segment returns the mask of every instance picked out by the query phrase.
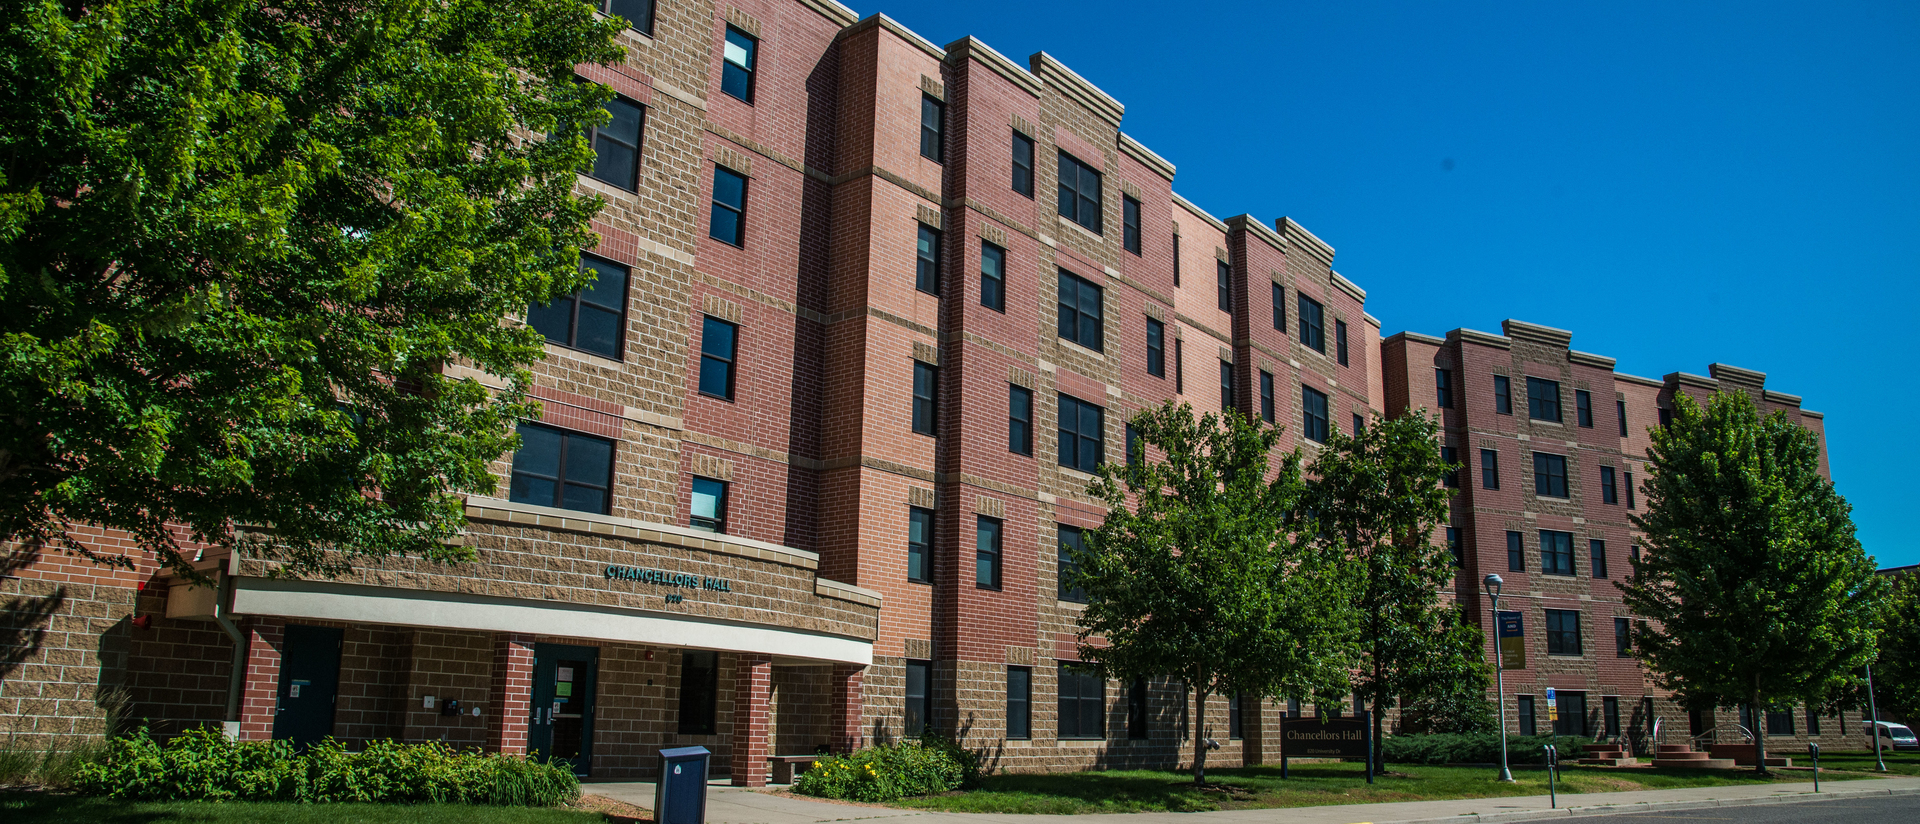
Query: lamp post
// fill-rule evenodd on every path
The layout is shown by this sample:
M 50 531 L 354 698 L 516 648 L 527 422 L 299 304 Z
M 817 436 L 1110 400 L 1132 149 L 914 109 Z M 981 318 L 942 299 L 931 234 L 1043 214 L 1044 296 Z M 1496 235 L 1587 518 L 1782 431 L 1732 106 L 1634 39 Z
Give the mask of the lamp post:
M 1869 733 L 1873 737 L 1877 766 L 1877 771 L 1883 772 L 1887 771 L 1882 754 L 1878 723 L 1877 710 L 1877 705 L 1875 701 L 1870 663 L 1865 667 L 1867 688 L 1869 693 L 1869 703 L 1871 718 L 1868 725 Z
M 1498 603 L 1503 581 L 1497 574 L 1488 574 L 1483 581 L 1491 600 L 1493 625 L 1495 629 L 1495 640 L 1497 695 L 1497 703 L 1499 708 L 1501 745 L 1501 759 L 1500 780 L 1510 783 L 1514 781 L 1508 765 L 1506 714 L 1504 698 L 1504 664 L 1499 641 L 1499 614 Z

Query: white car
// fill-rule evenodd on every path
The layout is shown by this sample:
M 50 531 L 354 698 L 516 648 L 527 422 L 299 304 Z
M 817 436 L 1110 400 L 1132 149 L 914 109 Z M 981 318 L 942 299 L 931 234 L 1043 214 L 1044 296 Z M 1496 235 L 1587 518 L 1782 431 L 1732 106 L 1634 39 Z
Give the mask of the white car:
M 1871 723 L 1877 730 L 1884 746 L 1897 750 L 1920 750 L 1920 743 L 1912 729 L 1904 725 L 1891 722 L 1879 721 Z M 1873 734 L 1864 723 L 1862 731 L 1870 736 Z M 1869 741 L 1869 747 L 1873 746 Z

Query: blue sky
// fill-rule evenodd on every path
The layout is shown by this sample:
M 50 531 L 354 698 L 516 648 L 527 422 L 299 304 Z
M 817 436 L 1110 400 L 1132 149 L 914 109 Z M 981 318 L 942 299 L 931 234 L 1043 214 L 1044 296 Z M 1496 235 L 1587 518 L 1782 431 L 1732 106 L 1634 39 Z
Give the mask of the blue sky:
M 1920 3 L 1376 3 L 892 2 L 860 2 L 858 13 L 884 12 L 938 44 L 972 34 L 1018 61 L 1045 49 L 1127 106 L 1123 129 L 1177 165 L 1176 190 L 1216 215 L 1290 216 L 1337 248 L 1336 268 L 1370 291 L 1369 307 L 1390 333 L 1410 329 L 1435 335 L 1460 326 L 1496 332 L 1508 316 L 1573 330 L 1575 348 L 1617 358 L 1619 371 L 1656 378 L 1676 370 L 1704 374 L 1715 360 L 1768 373 L 1769 388 L 1804 396 L 1807 408 L 1825 412 L 1836 486 L 1851 501 L 1862 541 L 1883 566 L 1920 563 L 1920 542 L 1905 525 L 1920 443 L 1900 417 L 1920 407 L 1920 387 L 1903 370 L 1920 293 Z

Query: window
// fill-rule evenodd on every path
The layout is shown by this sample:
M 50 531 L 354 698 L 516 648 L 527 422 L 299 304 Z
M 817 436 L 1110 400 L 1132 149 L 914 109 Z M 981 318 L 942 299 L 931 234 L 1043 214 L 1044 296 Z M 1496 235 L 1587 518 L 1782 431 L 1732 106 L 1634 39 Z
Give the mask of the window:
M 1328 437 L 1328 395 L 1310 387 L 1302 386 L 1303 425 L 1302 431 L 1303 437 L 1318 443 L 1325 443 Z
M 716 733 L 717 659 L 718 653 L 709 651 L 682 651 L 681 664 L 677 732 L 684 735 L 711 735 Z
M 1181 259 L 1180 246 L 1180 236 L 1176 233 L 1173 237 L 1173 278 L 1175 287 L 1180 286 L 1180 263 Z
M 1795 736 L 1792 706 L 1771 706 L 1766 713 L 1766 736 Z
M 1221 407 L 1223 411 L 1234 409 L 1234 376 L 1232 363 L 1224 360 L 1220 362 L 1220 391 Z
M 709 234 L 711 238 L 739 247 L 744 247 L 744 207 L 748 182 L 745 176 L 717 165 L 714 169 L 713 192 L 710 211 Z
M 1805 713 L 1807 732 L 1809 736 L 1817 736 L 1821 735 L 1819 717 L 1812 705 L 1806 705 L 1805 709 Z
M 1184 394 L 1184 372 L 1183 341 L 1177 337 L 1174 342 L 1175 360 L 1175 372 L 1176 394 Z
M 595 153 L 589 176 L 630 191 L 636 191 L 644 117 L 644 109 L 638 104 L 624 98 L 615 97 L 605 104 L 611 118 L 607 124 L 588 128 L 587 135 L 589 144 Z
M 1103 289 L 1096 285 L 1061 268 L 1058 274 L 1058 336 L 1096 352 L 1103 351 Z
M 1446 530 L 1447 544 L 1452 557 L 1453 565 L 1457 568 L 1464 568 L 1464 563 L 1461 530 L 1457 527 L 1448 526 Z
M 1497 457 L 1497 451 L 1489 449 L 1480 449 L 1483 488 L 1489 490 L 1499 490 L 1499 475 Z
M 1565 498 L 1570 497 L 1567 486 L 1566 463 L 1566 456 L 1535 452 L 1533 456 L 1536 491 L 1537 496 Z
M 1456 448 L 1448 445 L 1442 445 L 1441 450 L 1441 461 L 1445 470 L 1443 477 L 1443 485 L 1447 487 L 1456 488 L 1460 487 L 1459 472 L 1459 464 Z
M 1517 697 L 1518 709 L 1518 719 L 1521 736 L 1534 736 L 1537 732 L 1534 705 L 1534 695 L 1521 695 Z
M 1365 420 L 1359 413 L 1352 413 L 1352 422 L 1353 436 L 1357 438 L 1361 436 L 1364 432 Z
M 931 567 L 930 562 L 931 540 L 933 533 L 934 510 L 918 507 L 910 507 L 909 520 L 907 579 L 911 581 L 923 583 L 930 582 Z
M 1669 426 L 1671 422 L 1672 413 L 1671 409 L 1665 408 L 1660 408 L 1658 412 L 1659 425 L 1664 428 Z
M 1568 610 L 1546 609 L 1547 640 L 1548 654 L 1553 655 L 1578 656 L 1582 654 L 1578 611 Z
M 1618 736 L 1620 732 L 1619 698 L 1615 696 L 1604 696 L 1603 704 L 1604 734 L 1608 736 Z
M 1559 718 L 1553 724 L 1555 735 L 1584 736 L 1588 734 L 1587 727 L 1585 693 L 1560 691 L 1555 695 Z
M 1076 664 L 1062 662 L 1059 669 L 1059 720 L 1058 739 L 1099 739 L 1104 737 L 1104 681 L 1091 668 Z
M 1560 406 L 1558 382 L 1527 377 L 1527 388 L 1529 415 L 1531 419 L 1558 422 L 1563 421 Z
M 1085 551 L 1085 534 L 1081 529 L 1064 525 L 1057 525 L 1058 534 L 1057 595 L 1059 600 L 1077 603 L 1087 603 L 1087 595 L 1074 579 L 1078 570 L 1077 553 Z
M 918 434 L 936 436 L 938 392 L 937 394 L 937 367 L 915 360 L 914 367 L 912 421 L 912 431 Z
M 1227 696 L 1228 700 L 1228 739 L 1233 740 L 1239 740 L 1244 738 L 1243 714 L 1242 702 L 1243 696 L 1237 692 Z
M 1602 495 L 1604 504 L 1618 504 L 1614 467 L 1602 466 L 1600 470 Z
M 721 88 L 723 92 L 749 104 L 753 103 L 754 81 L 758 40 L 730 25 L 726 30 Z
M 1301 343 L 1323 354 L 1325 353 L 1323 314 L 1322 305 L 1303 294 L 1298 294 L 1299 338 Z
M 1275 388 L 1273 375 L 1263 370 L 1260 373 L 1260 413 L 1261 419 L 1270 424 L 1275 422 Z
M 1341 319 L 1335 321 L 1337 362 L 1342 366 L 1349 365 L 1347 330 L 1347 323 Z
M 905 690 L 903 714 L 904 734 L 909 737 L 918 737 L 926 731 L 932 708 L 930 684 L 931 662 L 908 660 L 906 664 Z
M 1035 193 L 1034 172 L 1035 144 L 1032 138 L 1015 130 L 1012 134 L 1012 177 L 1011 186 L 1014 191 L 1032 199 Z
M 1060 465 L 1092 474 L 1104 460 L 1103 415 L 1104 410 L 1100 407 L 1065 394 L 1059 394 L 1058 444 Z
M 941 276 L 939 258 L 941 233 L 937 230 L 919 223 L 916 253 L 916 290 L 935 295 L 940 294 Z
M 624 309 L 629 272 L 627 268 L 599 258 L 583 255 L 580 262 L 581 269 L 595 273 L 594 283 L 584 286 L 574 294 L 558 298 L 547 304 L 529 306 L 527 314 L 527 323 L 555 344 L 615 359 L 620 358 Z
M 696 476 L 691 481 L 690 527 L 697 530 L 725 534 L 726 528 L 728 482 Z
M 1575 575 L 1571 532 L 1543 530 L 1539 532 L 1542 558 L 1541 571 L 1546 574 L 1568 576 Z
M 984 516 L 978 516 L 976 531 L 976 586 L 997 589 L 1001 586 L 1002 560 L 1002 524 L 1000 520 Z
M 1216 270 L 1217 301 L 1218 307 L 1221 311 L 1231 312 L 1233 307 L 1231 288 L 1231 268 L 1229 264 L 1223 261 L 1217 261 Z
M 1629 509 L 1636 509 L 1635 489 L 1632 472 L 1624 472 L 1624 484 L 1626 488 L 1627 505 Z
M 614 445 L 611 440 L 579 434 L 531 423 L 520 423 L 517 430 L 522 443 L 514 454 L 510 479 L 510 499 L 514 502 L 604 514 L 608 512 Z
M 1134 465 L 1140 463 L 1144 457 L 1144 446 L 1139 433 L 1135 426 L 1129 422 L 1125 429 L 1125 460 L 1128 465 Z
M 1641 555 L 1641 548 L 1637 545 L 1630 545 L 1630 561 L 1635 562 L 1639 562 Z
M 1033 393 L 1031 389 L 1015 385 L 1009 385 L 1009 451 L 1018 454 L 1032 456 L 1033 405 Z
M 1493 377 L 1494 383 L 1495 410 L 1497 414 L 1512 414 L 1510 378 L 1497 375 Z
M 1593 428 L 1593 420 L 1591 404 L 1591 394 L 1586 390 L 1576 390 L 1576 420 L 1578 427 Z
M 1522 572 L 1526 570 L 1523 545 L 1523 536 L 1521 532 L 1515 531 L 1506 531 L 1506 540 L 1509 571 Z
M 652 36 L 654 27 L 654 0 L 590 0 L 589 4 L 603 14 L 625 18 L 630 28 Z
M 943 162 L 944 104 L 928 96 L 923 95 L 921 111 L 920 150 L 922 156 L 937 163 Z
M 1605 579 L 1609 577 L 1608 573 L 1605 540 L 1590 539 L 1590 560 L 1592 577 L 1596 579 Z
M 1165 378 L 1165 371 L 1164 322 L 1150 318 L 1146 320 L 1147 338 L 1146 344 L 1147 372 L 1152 376 Z
M 1005 313 L 1005 249 L 983 240 L 981 247 L 981 293 L 980 302 L 983 307 Z
M 1630 619 L 1623 617 L 1615 617 L 1614 624 L 1617 657 L 1632 657 L 1632 635 Z
M 1301 702 L 1299 698 L 1287 698 L 1287 706 L 1285 718 L 1301 718 Z
M 701 345 L 701 360 L 698 389 L 701 394 L 729 401 L 734 399 L 737 328 L 734 324 L 704 315 Z
M 1141 236 L 1141 225 L 1140 202 L 1132 197 L 1123 195 L 1123 246 L 1127 251 L 1140 256 L 1142 247 Z
M 1031 737 L 1031 669 L 1027 667 L 1017 667 L 1009 666 L 1007 673 L 1007 735 L 1009 739 L 1023 740 Z
M 1137 740 L 1148 738 L 1149 697 L 1147 681 L 1143 678 L 1136 678 L 1129 687 L 1128 696 L 1127 738 Z
M 1284 305 L 1284 288 L 1278 282 L 1271 282 L 1271 302 L 1272 324 L 1275 331 L 1286 331 Z
M 1625 438 L 1629 436 L 1624 400 L 1616 400 L 1616 410 L 1620 437 Z
M 1435 368 L 1435 374 L 1437 397 L 1436 402 L 1438 407 L 1442 409 L 1453 409 L 1453 396 L 1451 384 L 1451 371 L 1447 369 Z
M 1059 151 L 1058 156 L 1059 165 L 1058 186 L 1058 213 L 1097 234 L 1103 233 L 1101 174 L 1090 166 L 1086 165 L 1064 151 Z

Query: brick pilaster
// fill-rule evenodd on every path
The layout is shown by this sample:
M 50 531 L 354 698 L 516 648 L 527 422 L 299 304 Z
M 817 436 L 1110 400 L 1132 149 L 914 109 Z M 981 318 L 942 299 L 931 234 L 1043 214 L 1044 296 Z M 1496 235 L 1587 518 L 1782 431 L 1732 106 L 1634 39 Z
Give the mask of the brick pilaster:
M 487 750 L 492 752 L 523 754 L 527 751 L 534 660 L 532 635 L 496 634 L 494 638 L 493 662 L 491 678 L 489 717 L 487 724 Z
M 768 731 L 770 719 L 771 677 L 771 657 L 766 655 L 740 654 L 736 663 L 731 768 L 731 783 L 735 786 L 764 787 L 768 777 Z
M 271 740 L 278 707 L 278 693 L 284 636 L 284 623 L 274 618 L 254 618 L 247 623 L 248 639 L 245 672 L 240 711 L 240 740 Z
M 858 749 L 863 743 L 862 725 L 864 668 L 845 664 L 835 664 L 831 673 L 830 741 L 835 753 L 846 753 Z

